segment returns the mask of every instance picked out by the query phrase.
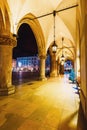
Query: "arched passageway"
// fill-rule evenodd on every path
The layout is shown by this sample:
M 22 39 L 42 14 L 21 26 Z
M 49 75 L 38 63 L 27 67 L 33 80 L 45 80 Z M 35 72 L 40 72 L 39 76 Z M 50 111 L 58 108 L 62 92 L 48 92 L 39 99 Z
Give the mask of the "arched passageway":
M 16 62 L 16 66 L 14 66 L 13 70 L 13 74 L 12 72 L 13 76 L 12 81 L 14 85 L 19 84 L 25 82 L 27 82 L 29 80 L 33 80 L 33 78 L 37 78 L 39 74 L 38 67 L 39 69 L 38 65 L 39 67 L 38 51 L 37 43 L 33 32 L 31 28 L 28 24 L 24 23 L 19 27 L 17 37 L 17 45 L 13 50 L 13 58 Z
M 16 41 L 12 34 L 13 34 L 13 29 L 12 29 L 16 22 L 18 24 L 18 28 L 16 28 L 16 30 L 18 29 L 18 33 L 21 34 L 20 31 L 24 25 L 24 23 L 27 23 L 32 29 L 34 33 L 37 43 L 37 44 L 35 44 L 34 48 L 37 48 L 36 45 L 38 44 L 38 52 L 40 60 L 40 79 L 44 79 L 45 77 L 45 68 L 46 52 L 50 45 L 53 41 L 53 15 L 48 15 L 51 14 L 55 8 L 58 12 L 56 16 L 56 39 L 55 39 L 57 44 L 60 49 L 61 47 L 61 37 L 64 37 L 64 46 L 68 51 L 67 55 L 71 58 L 73 58 L 76 72 L 79 79 L 79 82 L 81 90 L 80 96 L 82 108 L 83 108 L 84 114 L 87 120 L 87 59 L 87 41 L 87 10 L 86 12 L 87 6 L 87 0 L 65 0 L 67 1 L 61 0 L 55 1 L 49 0 L 49 4 L 47 0 L 42 1 L 44 0 L 38 2 L 37 7 L 35 2 L 30 0 L 21 1 L 9 0 L 2 0 L 4 1 L 0 1 L 0 76 L 1 74 L 0 81 L 0 95 L 7 95 L 11 94 L 15 92 L 15 88 L 12 84 L 12 78 L 11 74 L 12 66 L 12 50 L 15 45 L 16 45 Z M 56 76 L 57 72 L 55 68 L 56 68 L 56 60 L 57 58 L 52 55 L 51 66 L 51 76 Z M 22 47 L 23 45 L 22 51 L 22 55 L 24 51 L 25 53 L 32 52 L 28 51 L 26 52 L 23 50 L 28 49 L 26 44 L 26 47 L 21 43 Z M 67 48 L 72 46 L 75 48 L 69 49 Z M 59 52 L 58 57 L 61 53 L 62 48 Z M 74 4 L 76 8 L 71 8 Z M 43 17 L 42 16 L 48 16 L 46 17 L 41 18 Z M 39 18 L 41 19 L 35 19 L 37 18 L 35 17 Z M 37 51 L 37 49 L 32 51 Z M 60 14 L 60 10 L 62 11 Z M 81 79 L 80 77 L 81 74 Z
M 31 28 L 28 24 L 24 23 L 20 26 L 20 27 L 18 31 L 17 45 L 18 46 L 14 48 L 13 53 L 13 58 L 21 57 L 30 56 L 37 55 L 38 54 L 38 50 L 36 40 L 33 32 Z
M 64 64 L 64 72 L 65 74 L 70 73 L 71 69 L 74 68 L 74 65 L 72 61 L 70 60 L 66 60 Z
M 87 33 L 86 29 L 87 17 L 87 13 L 86 9 L 87 1 L 85 0 L 84 1 L 80 0 L 68 0 L 64 1 L 64 0 L 55 1 L 50 0 L 48 5 L 48 1 L 44 0 L 45 1 L 39 1 L 39 3 L 36 7 L 36 3 L 32 1 L 25 1 L 6 0 L 8 1 L 2 0 L 4 1 L 0 1 L 0 60 L 0 76 L 1 74 L 0 81 L 0 95 L 4 95 L 14 93 L 15 89 L 16 88 L 12 86 L 11 78 L 12 60 L 12 50 L 16 42 L 15 41 L 12 34 L 13 34 L 13 29 L 12 29 L 15 24 L 15 23 L 19 24 L 17 29 L 18 29 L 18 31 L 22 29 L 21 26 L 25 24 L 23 23 L 28 23 L 32 29 L 36 38 L 38 44 L 38 51 L 40 59 L 41 64 L 40 69 L 40 73 L 41 79 L 45 79 L 45 73 L 44 75 L 45 70 L 45 66 L 46 52 L 50 45 L 53 41 L 53 15 L 47 15 L 53 12 L 56 9 L 58 12 L 56 16 L 56 39 L 58 46 L 61 47 L 61 41 L 60 43 L 61 37 L 64 37 L 64 47 L 71 47 L 72 44 L 76 49 L 75 50 L 73 49 L 69 51 L 68 55 L 72 58 L 74 55 L 73 59 L 76 66 L 76 71 L 78 75 L 77 76 L 81 73 L 81 80 L 80 84 L 81 88 L 81 93 L 80 98 L 81 96 L 81 101 L 86 119 L 87 117 L 87 88 L 87 61 L 86 59 L 87 55 L 86 51 L 87 47 L 86 43 L 87 39 L 86 34 Z M 56 76 L 56 72 L 58 72 L 53 68 L 56 67 L 56 57 L 52 57 L 51 63 L 53 63 L 51 67 L 51 76 Z M 25 48 L 24 44 L 23 43 L 22 53 L 22 55 L 25 49 Z M 74 4 L 76 8 L 71 8 Z M 41 19 L 36 19 L 36 17 L 40 18 Z M 41 18 L 43 17 L 42 16 L 48 16 L 46 17 Z M 35 45 L 34 48 L 37 48 Z M 61 14 L 60 12 L 61 9 Z

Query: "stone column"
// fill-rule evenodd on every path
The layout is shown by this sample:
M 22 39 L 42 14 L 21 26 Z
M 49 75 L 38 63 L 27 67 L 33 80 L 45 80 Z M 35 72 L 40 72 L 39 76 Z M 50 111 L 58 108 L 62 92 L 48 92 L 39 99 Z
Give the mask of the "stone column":
M 0 95 L 7 95 L 11 94 L 15 92 L 15 88 L 12 84 L 12 51 L 13 47 L 16 43 L 17 42 L 9 37 L 5 36 L 2 37 L 0 37 Z
M 51 67 L 50 76 L 52 77 L 56 77 L 57 75 L 57 63 L 56 58 L 56 54 L 52 54 L 54 55 L 51 55 Z
M 82 17 L 79 21 L 80 25 L 79 27 L 81 28 L 79 30 L 81 35 L 79 35 L 80 50 L 80 66 L 81 64 L 80 68 L 81 76 L 80 91 L 80 98 L 81 104 L 84 114 L 84 115 L 87 121 L 87 16 L 86 11 L 87 11 L 86 7 L 87 3 L 87 0 L 80 0 L 81 2 L 81 7 L 80 5 L 81 9 Z
M 60 64 L 59 59 L 58 57 L 57 64 L 57 74 L 59 77 L 60 71 Z
M 60 63 L 60 74 L 62 74 L 63 76 L 64 72 L 64 65 L 61 65 Z
M 45 73 L 45 62 L 46 56 L 40 56 L 40 75 L 39 79 L 42 80 L 46 80 Z

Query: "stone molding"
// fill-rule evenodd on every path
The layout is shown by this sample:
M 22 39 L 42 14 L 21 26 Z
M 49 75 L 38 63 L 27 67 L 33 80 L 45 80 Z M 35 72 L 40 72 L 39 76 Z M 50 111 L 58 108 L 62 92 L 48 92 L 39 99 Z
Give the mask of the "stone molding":
M 40 55 L 39 58 L 42 59 L 46 59 L 46 55 Z
M 11 37 L 7 36 L 3 36 L 5 35 L 1 36 L 0 37 L 0 45 L 6 45 L 15 47 L 17 43 L 16 44 L 16 40 Z
M 15 93 L 15 86 L 11 86 L 8 88 L 0 88 L 0 96 L 5 96 L 10 95 L 14 93 Z

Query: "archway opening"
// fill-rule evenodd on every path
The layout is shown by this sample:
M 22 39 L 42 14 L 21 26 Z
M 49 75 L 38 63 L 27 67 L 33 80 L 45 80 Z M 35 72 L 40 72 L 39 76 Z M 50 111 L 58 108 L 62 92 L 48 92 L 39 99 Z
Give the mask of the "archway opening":
M 21 84 L 21 83 L 29 81 L 35 79 L 33 78 L 37 78 L 39 74 L 38 68 L 39 68 L 38 50 L 37 43 L 33 32 L 31 28 L 28 24 L 24 23 L 19 27 L 19 29 L 17 35 L 18 35 L 17 40 L 17 45 L 13 50 L 13 70 L 12 75 L 13 73 L 12 78 L 13 76 L 12 80 L 13 84 Z
M 74 68 L 73 64 L 74 65 L 72 60 L 67 59 L 67 60 L 64 61 L 64 64 L 60 63 L 60 74 L 62 74 L 69 75 L 73 67 Z
M 48 48 L 47 55 L 45 65 L 45 73 L 46 77 L 49 77 L 50 75 L 50 68 L 51 64 L 50 66 L 51 63 L 50 59 L 51 60 L 49 49 Z
M 74 61 L 72 61 L 68 59 L 68 60 L 65 61 L 64 66 L 64 72 L 65 74 L 69 74 L 71 71 L 73 67 L 74 69 L 73 62 Z
M 64 75 L 68 78 L 71 83 L 75 83 L 74 82 L 76 83 L 76 74 L 74 68 L 74 64 L 72 60 L 69 60 L 67 59 L 64 64 Z

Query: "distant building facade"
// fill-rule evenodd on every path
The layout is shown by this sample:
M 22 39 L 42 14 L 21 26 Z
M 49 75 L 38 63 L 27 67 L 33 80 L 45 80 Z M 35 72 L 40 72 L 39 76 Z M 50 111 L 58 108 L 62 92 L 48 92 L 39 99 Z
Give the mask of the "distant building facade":
M 13 71 L 28 71 L 33 72 L 34 71 L 38 71 L 39 67 L 39 58 L 36 56 L 32 56 L 28 57 L 18 57 L 15 61 L 13 58 Z
M 39 66 L 40 62 L 38 56 L 31 56 L 27 57 L 18 57 L 17 59 L 13 59 L 12 68 L 12 70 L 17 72 L 20 71 L 26 71 L 35 72 L 39 71 Z M 46 74 L 49 70 L 50 72 L 50 56 L 47 56 L 46 63 Z

